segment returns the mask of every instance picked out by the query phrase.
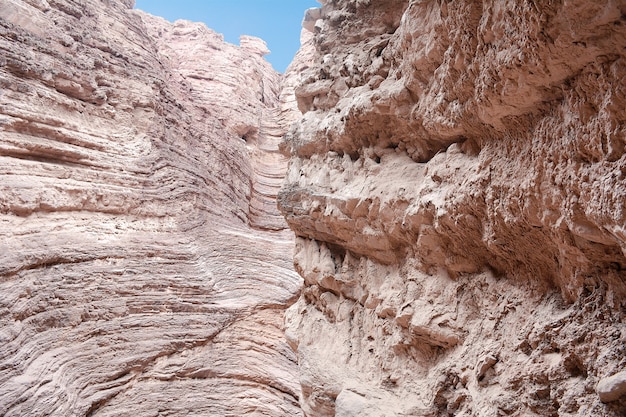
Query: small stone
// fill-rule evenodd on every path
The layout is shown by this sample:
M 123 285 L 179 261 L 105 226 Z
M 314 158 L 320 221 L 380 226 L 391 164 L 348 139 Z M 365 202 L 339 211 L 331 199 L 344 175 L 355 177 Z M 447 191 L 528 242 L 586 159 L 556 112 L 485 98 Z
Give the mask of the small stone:
M 476 368 L 477 372 L 476 377 L 479 381 L 483 378 L 488 370 L 494 366 L 497 362 L 497 358 L 490 354 L 483 357 L 478 363 Z
M 302 22 L 302 27 L 312 33 L 315 33 L 315 27 L 316 23 L 321 17 L 321 8 L 311 8 L 306 10 L 304 18 Z
M 626 371 L 622 371 L 618 373 L 603 379 L 599 382 L 596 389 L 601 401 L 605 403 L 615 401 L 626 394 Z

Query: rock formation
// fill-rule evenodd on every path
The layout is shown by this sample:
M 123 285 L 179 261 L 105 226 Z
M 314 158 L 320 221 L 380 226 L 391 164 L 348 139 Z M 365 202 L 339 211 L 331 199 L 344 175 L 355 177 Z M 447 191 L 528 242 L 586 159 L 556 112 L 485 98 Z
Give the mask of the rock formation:
M 307 416 L 617 416 L 626 413 L 623 372 L 626 367 L 626 228 L 626 6 L 624 2 L 552 1 L 548 2 L 360 0 L 323 0 L 321 9 L 308 11 L 304 27 L 313 33 L 314 55 L 295 91 L 302 119 L 291 129 L 281 147 L 292 159 L 278 205 L 297 236 L 295 266 L 305 281 L 301 298 L 287 313 L 287 338 L 298 355 L 303 410 Z
M 626 414 L 626 84 L 626 5 L 619 1 L 505 1 L 329 0 L 306 12 L 301 50 L 283 77 L 262 60 L 268 49 L 261 39 L 244 36 L 236 47 L 200 23 L 166 21 L 133 9 L 133 0 L 0 0 L 0 416 L 359 416 L 620 416 Z
M 280 95 L 281 78 L 262 57 L 268 49 L 260 39 L 242 36 L 240 47 L 224 43 L 222 36 L 201 25 L 180 21 L 173 24 L 133 9 L 133 0 L 0 0 L 0 391 L 0 415 L 8 417 L 39 416 L 243 416 L 300 416 L 296 357 L 283 338 L 283 310 L 294 302 L 302 281 L 292 268 L 293 235 L 275 206 L 276 196 L 288 162 L 276 148 L 295 112 L 292 98 Z

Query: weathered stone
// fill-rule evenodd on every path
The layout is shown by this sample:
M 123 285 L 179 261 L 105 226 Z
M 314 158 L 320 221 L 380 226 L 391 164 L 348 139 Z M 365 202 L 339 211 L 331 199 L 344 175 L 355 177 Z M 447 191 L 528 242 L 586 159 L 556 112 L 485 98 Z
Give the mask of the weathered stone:
M 626 170 L 625 9 L 619 2 L 558 2 L 322 0 L 322 7 L 306 12 L 301 49 L 283 78 L 261 59 L 268 49 L 262 40 L 243 36 L 239 48 L 202 24 L 166 21 L 131 9 L 134 1 L 0 0 L 0 383 L 0 416 L 228 415 L 387 416 L 503 415 L 620 416 L 626 413 L 622 373 L 603 379 L 607 369 L 622 369 L 625 358 L 626 222 L 624 174 Z M 294 240 L 286 225 L 295 231 L 294 274 L 289 258 Z M 283 190 L 276 196 L 288 164 L 291 157 Z
M 476 367 L 476 379 L 480 381 L 484 377 L 488 370 L 492 368 L 497 362 L 497 358 L 492 355 L 487 355 L 480 359 Z
M 617 400 L 626 395 L 626 371 L 623 371 L 605 378 L 601 379 L 597 386 L 597 390 L 600 400 L 604 402 L 612 402 Z
M 0 416 L 142 416 L 229 415 L 300 416 L 298 374 L 294 355 L 284 339 L 283 314 L 299 291 L 300 281 L 291 263 L 293 238 L 274 202 L 288 162 L 276 147 L 290 122 L 297 116 L 294 97 L 280 96 L 281 78 L 261 56 L 267 51 L 263 41 L 243 36 L 240 48 L 223 42 L 223 37 L 202 25 L 180 20 L 174 24 L 131 8 L 133 1 L 38 1 L 0 0 L 0 370 Z
M 287 332 L 301 364 L 301 379 L 317 390 L 303 390 L 303 410 L 311 416 L 351 415 L 350 407 L 375 415 L 509 415 L 618 416 L 626 412 L 626 400 L 603 405 L 592 386 L 607 369 L 624 365 L 626 272 L 625 196 L 626 92 L 622 86 L 626 75 L 624 7 L 617 2 L 592 2 L 408 1 L 324 0 L 319 14 L 304 21 L 314 40 L 315 56 L 295 90 L 302 118 L 290 131 L 281 147 L 293 157 L 278 200 L 281 210 L 296 235 L 295 265 L 306 285 L 291 313 Z M 400 408 L 390 413 L 370 392 L 379 392 Z M 323 409 L 314 407 L 318 398 L 327 398 Z
M 245 50 L 250 52 L 250 53 L 259 55 L 264 56 L 270 53 L 266 43 L 261 39 L 257 37 L 242 35 L 240 38 L 240 47 Z
M 321 8 L 311 8 L 306 10 L 303 20 L 302 25 L 304 29 L 312 33 L 315 33 L 315 26 L 318 21 L 321 17 Z

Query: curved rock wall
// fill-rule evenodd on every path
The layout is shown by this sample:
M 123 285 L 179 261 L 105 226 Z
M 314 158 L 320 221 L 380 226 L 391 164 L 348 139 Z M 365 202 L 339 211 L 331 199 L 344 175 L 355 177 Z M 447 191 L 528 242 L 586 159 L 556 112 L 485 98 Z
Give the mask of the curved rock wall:
M 626 7 L 623 2 L 551 1 L 547 2 L 323 0 L 321 9 L 308 11 L 305 27 L 314 33 L 315 56 L 295 90 L 302 119 L 288 134 L 282 147 L 292 158 L 278 204 L 297 236 L 295 266 L 306 282 L 303 293 L 288 315 L 288 340 L 299 356 L 304 413 L 309 416 L 503 416 L 617 416 L 626 413 L 625 397 L 596 393 L 598 382 L 626 368 L 624 315 L 626 311 L 626 155 Z
M 224 43 L 222 37 L 202 25 L 180 21 L 173 24 L 132 9 L 133 1 L 0 0 L 0 416 L 86 416 L 227 415 L 299 416 L 299 389 L 295 356 L 284 340 L 282 315 L 299 291 L 300 279 L 291 266 L 293 238 L 274 202 L 288 160 L 277 151 L 279 139 L 294 116 L 291 97 L 280 96 L 281 77 L 262 58 L 267 49 L 260 39 L 243 37 L 240 47 Z

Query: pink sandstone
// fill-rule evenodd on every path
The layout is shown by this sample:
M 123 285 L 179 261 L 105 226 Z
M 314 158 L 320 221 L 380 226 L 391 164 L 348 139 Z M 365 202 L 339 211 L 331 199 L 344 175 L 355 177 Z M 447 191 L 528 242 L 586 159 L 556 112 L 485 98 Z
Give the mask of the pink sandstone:
M 298 294 L 301 281 L 291 266 L 293 238 L 274 202 L 288 162 L 276 148 L 294 115 L 293 98 L 281 96 L 281 78 L 262 57 L 266 48 L 262 40 L 244 36 L 240 47 L 223 42 L 223 37 L 203 25 L 179 20 L 173 24 L 131 8 L 133 1 L 0 0 L 0 275 L 0 416 L 88 416 L 226 415 L 300 416 L 296 358 L 284 339 L 283 314 Z
M 133 9 L 133 0 L 0 0 L 0 415 L 7 416 L 360 416 L 625 416 L 626 276 L 626 7 L 620 2 L 561 2 L 321 0 L 321 7 L 305 12 L 300 50 L 285 75 L 277 74 L 263 58 L 269 50 L 262 40 L 244 35 L 236 47 L 202 24 L 167 21 Z

